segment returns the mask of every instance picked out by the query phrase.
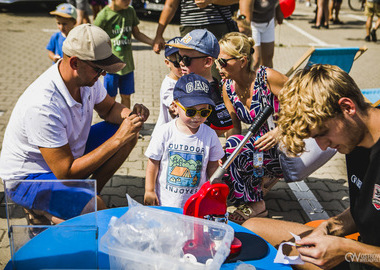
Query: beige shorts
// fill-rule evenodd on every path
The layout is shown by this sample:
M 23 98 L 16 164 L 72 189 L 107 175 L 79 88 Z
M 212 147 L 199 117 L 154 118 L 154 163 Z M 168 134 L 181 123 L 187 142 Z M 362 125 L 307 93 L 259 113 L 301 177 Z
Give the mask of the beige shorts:
M 368 2 L 367 0 L 365 7 L 365 16 L 369 17 L 373 17 L 375 14 L 379 19 L 380 17 L 380 3 Z

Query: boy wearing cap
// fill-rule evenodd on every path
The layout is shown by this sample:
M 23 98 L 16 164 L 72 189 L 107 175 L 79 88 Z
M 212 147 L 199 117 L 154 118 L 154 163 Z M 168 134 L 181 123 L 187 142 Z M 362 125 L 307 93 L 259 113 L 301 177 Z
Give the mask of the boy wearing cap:
M 220 87 L 217 79 L 212 76 L 212 67 L 216 58 L 218 58 L 219 52 L 220 50 L 218 42 L 215 36 L 209 31 L 205 29 L 196 29 L 184 36 L 179 43 L 171 45 L 180 49 L 177 55 L 177 61 L 180 63 L 183 75 L 185 74 L 194 73 L 203 77 L 210 83 L 211 93 L 211 97 L 215 104 L 215 108 L 205 123 L 215 130 L 217 132 L 218 136 L 224 134 L 225 132 L 233 127 L 232 121 L 223 101 Z
M 48 51 L 48 56 L 53 62 L 53 64 L 63 57 L 62 47 L 63 43 L 66 38 L 68 34 L 75 26 L 77 17 L 77 13 L 75 7 L 67 3 L 57 5 L 56 10 L 50 12 L 51 15 L 55 15 L 56 23 L 58 27 L 59 31 L 53 34 L 46 48 Z
M 218 167 L 218 161 L 225 155 L 216 133 L 211 128 L 203 124 L 211 112 L 211 106 L 216 106 L 210 95 L 210 87 L 208 81 L 201 76 L 191 73 L 192 74 L 182 76 L 177 82 L 173 91 L 174 105 L 178 118 L 161 126 L 154 137 L 152 137 L 145 154 L 149 158 L 146 171 L 146 180 L 144 202 L 147 205 L 158 205 L 184 208 L 185 203 L 189 197 L 196 193 L 201 186 L 214 172 Z
M 152 46 L 153 40 L 141 32 L 138 28 L 139 20 L 134 9 L 130 4 L 132 0 L 112 0 L 109 5 L 102 9 L 98 14 L 94 22 L 94 24 L 102 28 L 111 38 L 113 53 L 126 63 L 126 65 L 122 70 L 115 73 L 108 73 L 104 78 L 104 85 L 108 93 L 111 97 L 116 98 L 118 88 L 119 89 L 121 98 L 121 103 L 130 108 L 131 96 L 135 91 L 134 74 L 134 64 L 132 50 L 132 34 L 135 39 Z
M 85 179 L 89 178 L 96 179 L 98 193 L 123 163 L 137 143 L 139 131 L 149 115 L 149 110 L 141 104 L 137 104 L 130 110 L 110 97 L 99 80 L 99 76 L 106 72 L 116 72 L 126 65 L 112 53 L 109 36 L 99 27 L 89 24 L 83 24 L 74 28 L 69 34 L 63 44 L 63 58 L 47 70 L 27 88 L 16 103 L 6 129 L 0 159 L 0 177 L 4 180 L 21 180 L 19 185 L 13 189 L 9 195 L 14 202 L 35 213 L 48 219 L 49 223 L 59 223 L 80 214 L 94 196 L 80 189 L 66 186 L 59 181 L 47 181 L 43 183 L 36 181 L 21 181 L 28 180 Z M 104 121 L 91 127 L 94 109 Z M 106 208 L 104 201 L 97 195 L 98 210 Z M 55 199 L 53 204 L 47 200 L 45 191 Z M 80 201 L 76 198 L 88 198 Z
M 167 42 L 165 49 L 165 65 L 169 68 L 170 72 L 165 77 L 161 85 L 160 94 L 160 109 L 159 116 L 154 129 L 152 133 L 152 136 L 161 125 L 170 121 L 177 116 L 176 115 L 172 104 L 173 100 L 173 91 L 174 87 L 178 80 L 182 75 L 181 69 L 179 64 L 177 61 L 176 55 L 178 52 L 178 48 L 170 46 L 169 44 L 178 43 L 181 37 L 175 37 Z

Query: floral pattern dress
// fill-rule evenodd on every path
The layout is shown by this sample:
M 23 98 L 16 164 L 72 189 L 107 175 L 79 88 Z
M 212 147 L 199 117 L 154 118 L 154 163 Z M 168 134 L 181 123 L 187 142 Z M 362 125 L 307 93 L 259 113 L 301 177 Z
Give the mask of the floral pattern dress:
M 232 187 L 232 200 L 244 202 L 255 202 L 263 199 L 263 195 L 261 185 L 262 181 L 262 177 L 255 177 L 253 174 L 253 165 L 254 143 L 257 137 L 253 135 L 229 167 L 229 174 Z M 227 94 L 234 108 L 239 120 L 247 124 L 251 124 L 257 115 L 262 111 L 266 104 L 268 104 L 273 107 L 276 114 L 279 110 L 279 102 L 276 96 L 268 88 L 266 67 L 261 66 L 256 75 L 250 109 L 247 111 L 235 91 L 234 82 L 231 80 L 225 80 Z M 279 162 L 277 147 L 274 147 L 264 152 L 264 176 L 280 178 L 282 175 L 282 171 Z M 226 155 L 229 156 L 240 143 L 244 137 L 243 135 L 231 135 L 226 142 Z M 269 129 L 267 121 L 260 129 L 257 135 L 263 136 Z M 274 120 L 277 120 L 274 115 Z

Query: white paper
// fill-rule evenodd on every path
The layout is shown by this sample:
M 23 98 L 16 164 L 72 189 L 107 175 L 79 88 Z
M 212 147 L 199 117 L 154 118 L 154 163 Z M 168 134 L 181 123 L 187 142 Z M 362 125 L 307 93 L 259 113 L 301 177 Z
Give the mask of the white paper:
M 299 264 L 304 264 L 304 260 L 303 262 L 298 254 L 298 256 L 288 256 L 283 254 L 283 246 L 286 245 L 295 246 L 296 244 L 292 242 L 284 242 L 279 245 L 279 247 L 276 256 L 274 260 L 274 263 L 290 264 L 290 265 Z M 300 237 L 300 236 L 294 234 L 290 232 L 289 233 L 294 237 L 295 241 L 302 239 Z

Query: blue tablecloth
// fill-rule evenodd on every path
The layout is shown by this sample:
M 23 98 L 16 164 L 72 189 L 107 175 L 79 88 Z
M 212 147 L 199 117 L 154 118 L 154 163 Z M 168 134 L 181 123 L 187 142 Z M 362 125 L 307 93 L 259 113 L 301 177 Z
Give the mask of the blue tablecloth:
M 60 226 L 54 226 L 46 230 L 31 240 L 18 250 L 16 254 L 17 261 L 15 263 L 17 269 L 26 269 L 31 270 L 35 269 L 48 268 L 52 269 L 56 268 L 97 269 L 109 269 L 109 259 L 108 255 L 98 250 L 99 241 L 106 232 L 108 228 L 108 224 L 112 216 L 119 218 L 129 209 L 127 207 L 117 208 L 109 209 L 97 212 L 97 226 L 85 225 L 89 220 L 93 221 L 95 213 L 86 214 L 66 221 Z M 253 265 L 258 269 L 291 269 L 290 265 L 274 264 L 273 261 L 276 254 L 276 249 L 269 244 L 268 252 L 266 256 L 260 260 L 244 261 Z M 236 232 L 240 232 L 253 233 L 245 228 L 232 222 L 228 222 Z M 161 209 L 173 212 L 182 213 L 182 209 L 166 207 L 159 207 Z M 222 265 L 222 269 L 234 269 L 237 263 L 227 263 Z M 14 269 L 12 262 L 10 260 L 5 269 Z

